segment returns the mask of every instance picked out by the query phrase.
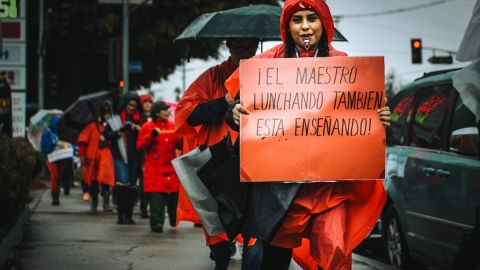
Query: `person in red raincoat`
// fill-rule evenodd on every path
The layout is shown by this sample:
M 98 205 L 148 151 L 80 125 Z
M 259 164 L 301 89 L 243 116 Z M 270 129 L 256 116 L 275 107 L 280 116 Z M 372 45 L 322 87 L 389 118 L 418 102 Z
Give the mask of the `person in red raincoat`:
M 144 191 L 148 196 L 150 204 L 150 226 L 152 231 L 162 233 L 165 216 L 165 206 L 167 206 L 170 226 L 175 228 L 176 222 L 176 211 L 178 198 L 179 180 L 175 172 L 171 162 L 176 156 L 176 149 L 181 149 L 182 146 L 180 137 L 174 133 L 175 125 L 168 120 L 170 114 L 169 107 L 165 102 L 160 101 L 153 104 L 151 111 L 152 121 L 145 123 L 141 128 L 137 142 L 137 149 L 141 151 L 145 151 L 145 168 L 143 177 Z
M 88 185 L 91 198 L 91 211 L 96 213 L 98 205 L 98 199 L 99 187 L 100 187 L 103 200 L 103 211 L 105 212 L 112 211 L 109 204 L 110 194 L 110 189 L 114 187 L 114 174 L 113 159 L 110 150 L 109 145 L 102 135 L 106 121 L 111 115 L 112 111 L 110 102 L 107 101 L 99 110 L 101 115 L 98 119 L 89 123 L 82 131 L 78 137 L 77 142 L 79 150 L 79 154 L 82 164 L 82 173 L 83 179 Z
M 261 269 L 288 269 L 292 254 L 292 249 L 296 248 L 293 254 L 295 260 L 304 269 L 322 269 L 326 270 L 351 269 L 351 251 L 366 237 L 380 215 L 384 205 L 386 197 L 382 180 L 370 181 L 315 183 L 304 184 L 296 196 L 283 220 L 279 226 L 272 240 L 264 245 Z M 331 44 L 334 34 L 333 21 L 327 4 L 322 0 L 286 0 L 282 10 L 280 30 L 283 43 L 256 57 L 261 58 L 278 58 L 346 56 L 345 53 L 334 50 Z M 237 128 L 239 123 L 240 115 L 250 113 L 238 103 L 231 107 L 227 119 L 231 126 Z M 234 96 L 239 88 L 239 75 L 237 70 L 227 81 L 226 86 Z M 385 126 L 389 126 L 390 114 L 388 106 L 379 110 L 379 118 Z
M 183 153 L 187 153 L 199 145 L 211 145 L 217 143 L 230 132 L 233 139 L 237 136 L 236 132 L 229 128 L 225 121 L 225 117 L 229 104 L 233 102 L 224 85 L 225 81 L 237 68 L 241 59 L 246 59 L 252 57 L 255 53 L 258 47 L 258 40 L 252 39 L 228 39 L 227 44 L 231 56 L 225 61 L 219 65 L 210 68 L 201 75 L 189 86 L 184 95 L 180 100 L 177 107 L 175 116 L 176 132 L 183 137 L 184 141 Z M 231 245 L 225 233 L 224 234 L 213 236 L 209 236 L 205 233 L 207 244 L 211 248 L 210 258 L 216 262 L 216 269 L 227 269 L 230 260 L 231 250 Z M 182 189 L 180 189 L 179 198 L 179 205 L 177 211 L 177 220 L 191 221 L 195 223 L 200 223 L 199 219 L 186 195 Z

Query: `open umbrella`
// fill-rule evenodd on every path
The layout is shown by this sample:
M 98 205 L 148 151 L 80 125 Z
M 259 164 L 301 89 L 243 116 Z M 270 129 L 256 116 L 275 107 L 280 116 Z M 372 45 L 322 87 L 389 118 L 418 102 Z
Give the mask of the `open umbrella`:
M 28 127 L 27 136 L 29 141 L 36 150 L 40 151 L 40 142 L 42 133 L 49 127 L 51 118 L 54 116 L 61 117 L 63 111 L 57 109 L 53 109 L 49 110 L 41 109 L 30 118 L 30 122 Z
M 101 91 L 95 93 L 81 96 L 70 106 L 66 110 L 60 120 L 58 128 L 58 136 L 63 140 L 72 143 L 76 143 L 77 137 L 85 126 L 90 122 L 96 119 L 99 115 L 99 107 L 107 101 L 110 101 L 113 105 L 113 95 L 107 91 Z
M 184 31 L 173 41 L 193 41 L 205 39 L 217 39 L 222 40 L 228 38 L 256 38 L 262 41 L 269 41 L 280 40 L 280 29 L 279 29 L 281 10 L 280 6 L 264 5 L 251 5 L 243 7 L 237 8 L 217 12 L 207 13 L 200 16 L 184 29 Z M 348 41 L 339 31 L 335 29 L 333 41 Z

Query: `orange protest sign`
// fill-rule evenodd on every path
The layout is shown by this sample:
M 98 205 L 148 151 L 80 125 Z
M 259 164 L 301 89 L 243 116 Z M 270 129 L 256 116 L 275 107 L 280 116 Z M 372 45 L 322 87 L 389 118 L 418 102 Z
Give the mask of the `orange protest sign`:
M 252 182 L 277 181 L 318 181 L 383 179 L 385 167 L 385 130 L 379 119 L 377 110 L 385 105 L 384 86 L 384 64 L 383 57 L 330 57 L 326 58 L 252 59 L 240 62 L 240 87 L 242 104 L 250 111 L 250 115 L 242 115 L 240 127 L 240 161 L 241 181 Z

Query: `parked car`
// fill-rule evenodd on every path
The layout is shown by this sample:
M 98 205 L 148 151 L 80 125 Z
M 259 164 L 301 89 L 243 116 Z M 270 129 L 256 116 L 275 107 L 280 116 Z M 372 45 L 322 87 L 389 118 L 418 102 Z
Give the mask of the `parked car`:
M 392 125 L 387 134 L 387 164 L 385 185 L 388 197 L 382 217 L 382 236 L 390 264 L 406 269 L 416 269 L 415 261 L 442 269 L 475 269 L 467 267 L 466 263 L 480 263 L 480 167 L 479 136 L 480 122 L 464 104 L 452 84 L 452 78 L 456 70 L 426 74 L 405 87 L 388 102 L 392 112 Z

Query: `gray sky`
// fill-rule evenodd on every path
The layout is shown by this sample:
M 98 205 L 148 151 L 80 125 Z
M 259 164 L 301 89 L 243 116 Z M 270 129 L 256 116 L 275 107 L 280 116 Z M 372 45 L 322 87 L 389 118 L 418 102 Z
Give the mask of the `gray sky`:
M 423 46 L 445 49 L 453 51 L 457 51 L 471 16 L 475 0 L 372 0 L 327 0 L 333 15 L 347 15 L 335 26 L 349 41 L 348 43 L 340 42 L 334 42 L 333 46 L 340 50 L 347 52 L 350 56 L 385 56 L 385 73 L 394 70 L 397 75 L 397 85 L 404 85 L 428 71 L 465 66 L 465 63 L 456 62 L 452 65 L 431 65 L 427 60 L 433 53 L 427 49 L 423 51 L 423 65 L 411 65 L 410 44 L 410 38 L 422 38 Z M 190 63 L 186 63 L 186 83 L 187 87 L 207 68 L 224 60 L 229 56 L 224 46 L 220 49 L 221 56 L 218 60 L 214 59 L 203 61 L 192 59 Z M 173 101 L 175 97 L 173 90 L 177 87 L 182 88 L 181 66 L 165 80 L 151 87 L 157 89 L 156 98 L 162 98 Z M 437 2 L 443 2 L 439 4 L 404 12 L 378 16 L 360 17 L 348 17 L 348 15 L 361 14 L 368 14 L 409 8 Z M 277 42 L 269 42 L 264 45 L 264 49 L 274 46 Z M 443 52 L 437 52 L 436 55 L 447 55 Z

